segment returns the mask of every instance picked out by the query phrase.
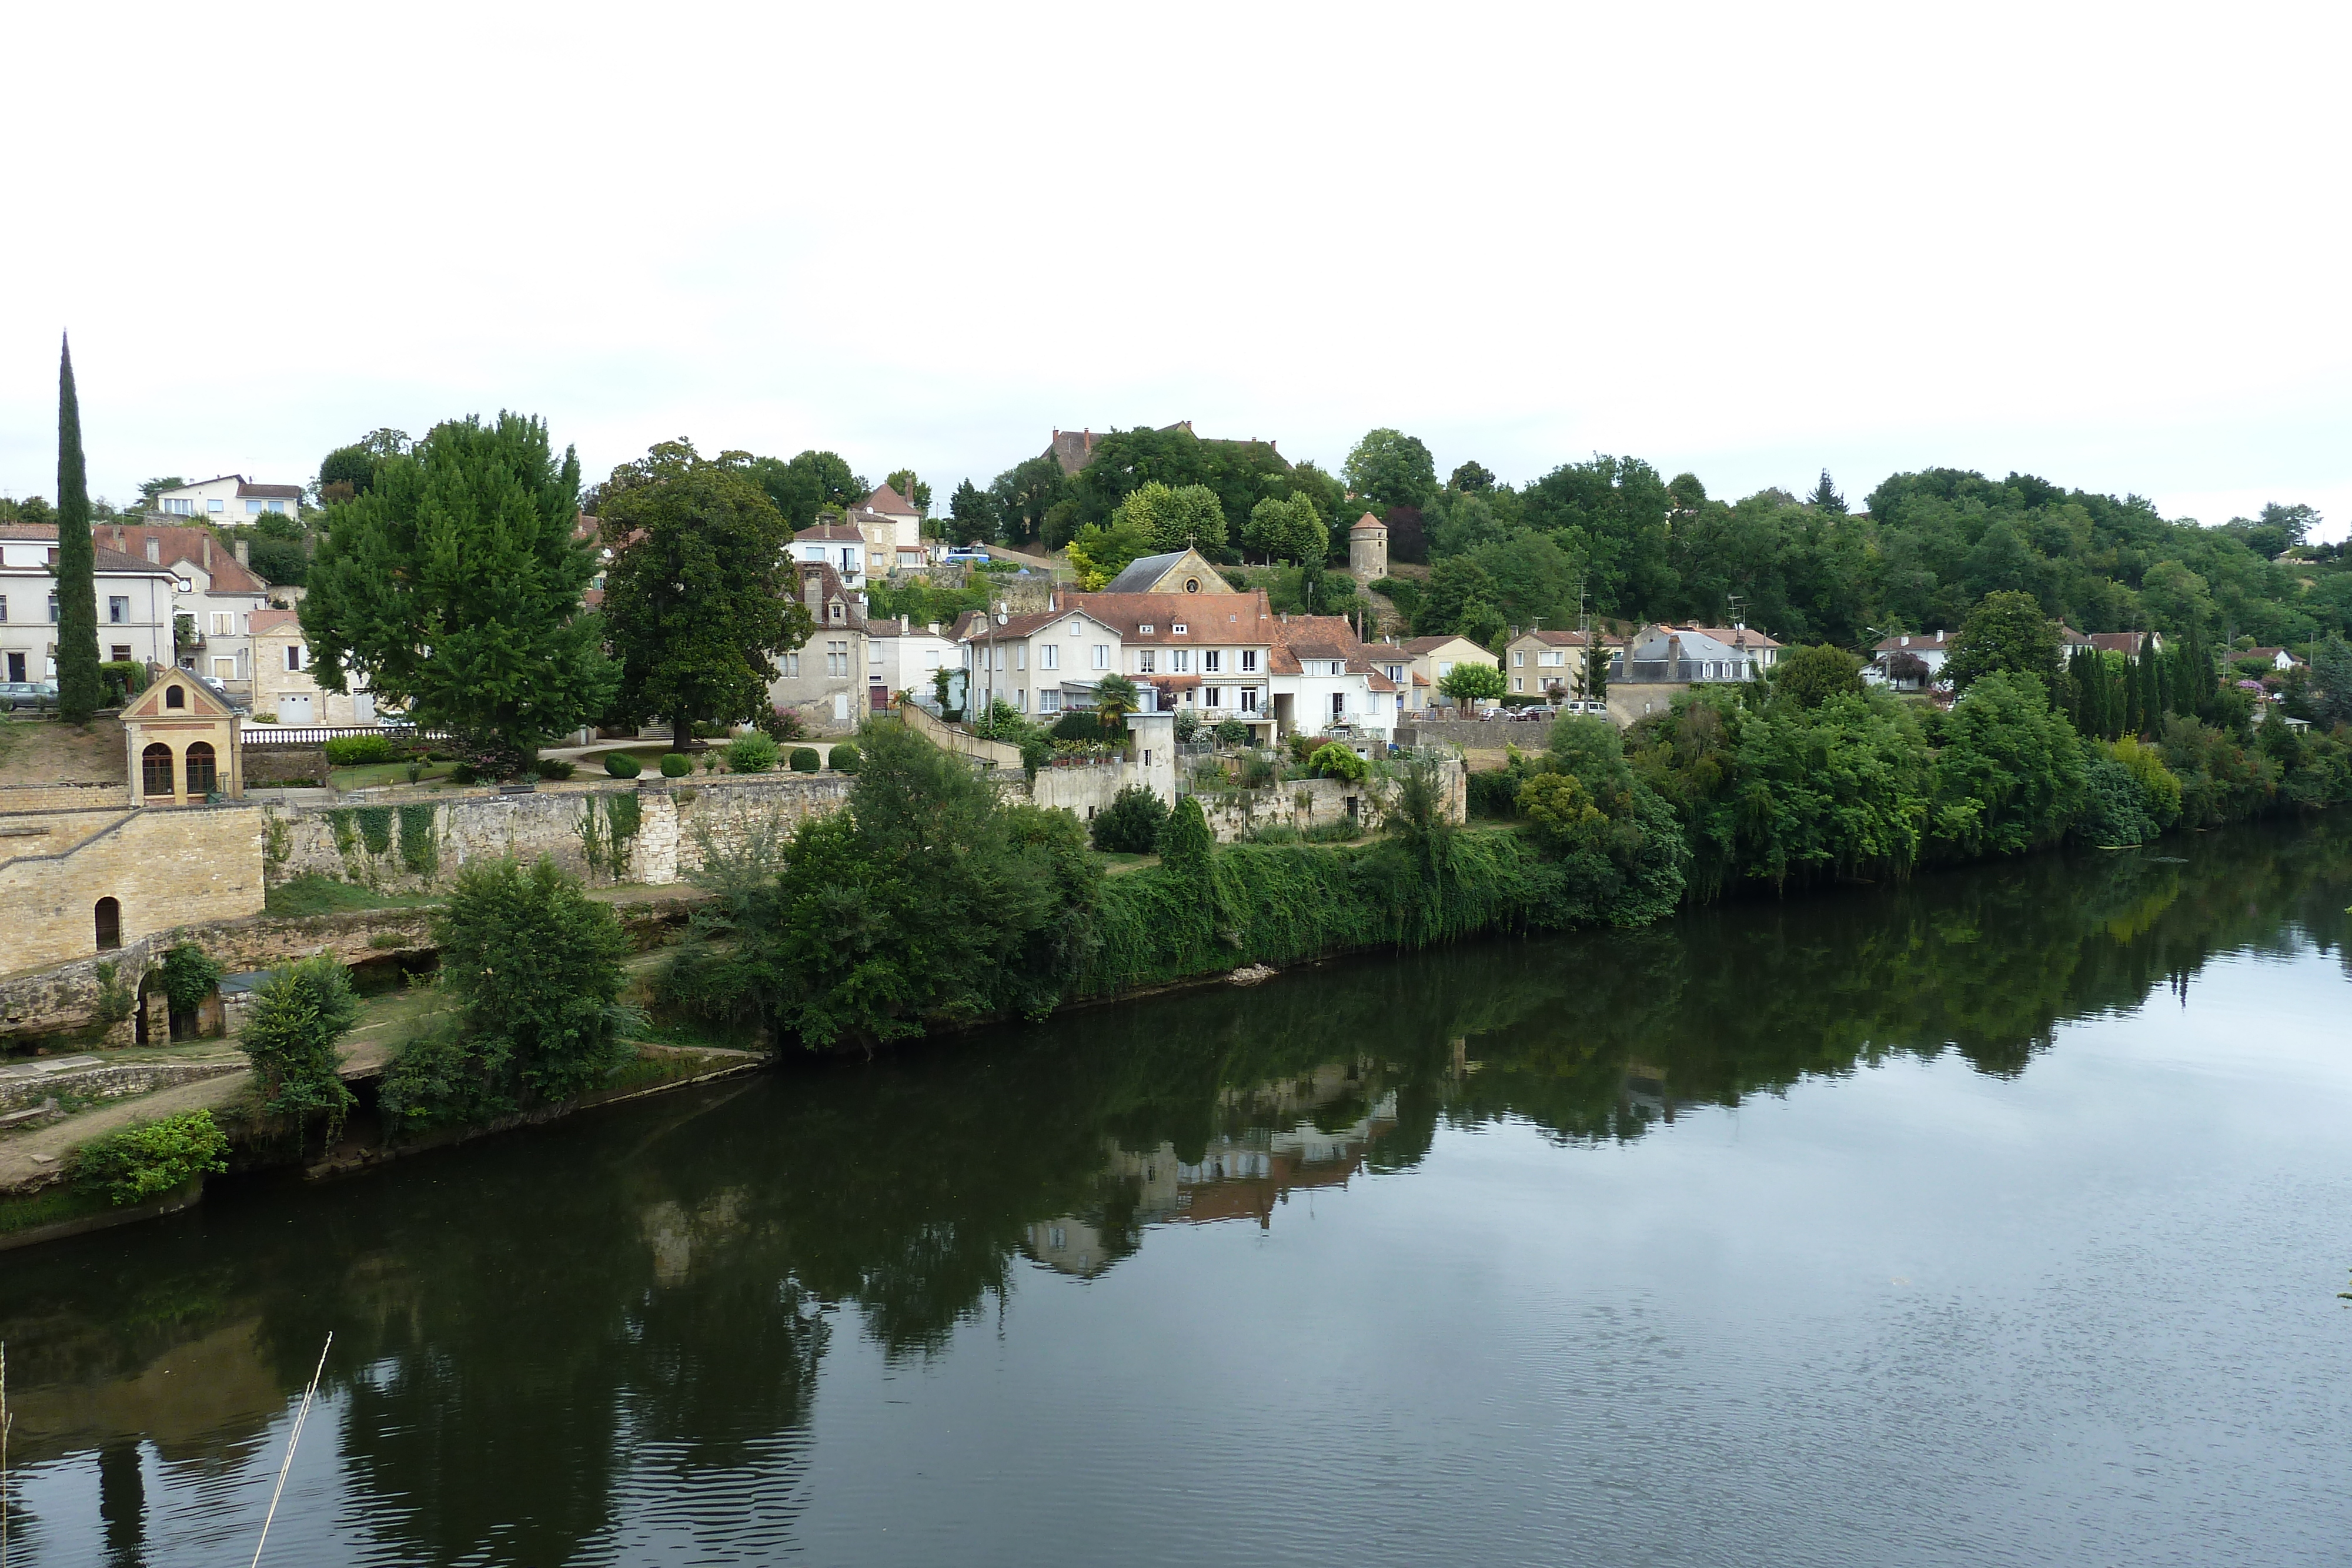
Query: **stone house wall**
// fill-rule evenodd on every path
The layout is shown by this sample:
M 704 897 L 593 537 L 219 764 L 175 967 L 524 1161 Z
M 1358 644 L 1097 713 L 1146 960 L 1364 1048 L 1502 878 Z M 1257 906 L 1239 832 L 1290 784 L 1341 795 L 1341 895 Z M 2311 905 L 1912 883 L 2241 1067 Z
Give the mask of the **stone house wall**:
M 1 959 L 11 971 L 87 958 L 111 959 L 97 949 L 95 909 L 102 898 L 117 900 L 121 942 L 125 948 L 184 925 L 236 918 L 259 912 L 264 896 L 263 808 L 240 801 L 215 805 L 110 812 L 20 814 L 0 820 L 0 825 L 26 836 L 0 838 L 0 925 Z M 18 850 L 24 843 L 45 846 L 27 853 Z

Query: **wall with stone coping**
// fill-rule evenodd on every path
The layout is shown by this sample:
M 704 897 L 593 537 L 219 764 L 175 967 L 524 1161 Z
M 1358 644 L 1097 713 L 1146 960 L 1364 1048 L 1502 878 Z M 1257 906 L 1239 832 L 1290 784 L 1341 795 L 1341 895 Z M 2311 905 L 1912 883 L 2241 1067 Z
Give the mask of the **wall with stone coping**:
M 1108 805 L 1121 789 L 1142 780 L 1141 770 L 1124 761 L 1082 767 L 1042 768 L 1028 790 L 1029 799 L 1037 806 L 1069 810 L 1083 821 L 1090 820 L 1096 811 Z
M 114 1099 L 247 1071 L 243 1061 L 192 1063 L 151 1063 L 130 1066 L 90 1068 L 37 1077 L 0 1080 L 0 1113 L 37 1105 L 49 1097 L 71 1094 L 92 1099 Z
M 114 783 L 64 783 L 0 787 L 0 816 L 16 812 L 72 810 L 90 809 L 127 809 L 130 803 L 127 784 Z
M 1447 745 L 1473 750 L 1501 750 L 1507 746 L 1516 746 L 1524 752 L 1547 749 L 1556 719 L 1519 722 L 1496 720 L 1461 721 L 1417 719 L 1398 728 L 1397 745 Z

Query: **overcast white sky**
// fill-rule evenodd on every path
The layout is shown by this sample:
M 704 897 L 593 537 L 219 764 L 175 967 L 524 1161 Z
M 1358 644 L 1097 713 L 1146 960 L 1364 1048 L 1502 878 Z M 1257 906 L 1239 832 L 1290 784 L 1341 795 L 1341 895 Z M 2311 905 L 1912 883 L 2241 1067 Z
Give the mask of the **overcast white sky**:
M 1364 429 L 1392 424 L 1517 481 L 1601 450 L 1697 472 L 1717 495 L 1807 486 L 1824 465 L 1856 500 L 1889 471 L 1948 464 L 2143 495 L 2211 523 L 2273 498 L 2321 505 L 2336 538 L 2352 515 L 2347 139 L 2340 90 L 2352 6 L 2039 4 L 2022 5 L 1081 5 L 48 6 L 11 14 L 0 186 L 13 221 L 0 254 L 0 491 L 54 496 L 57 334 L 72 330 L 93 489 L 120 501 L 150 474 L 308 481 L 325 450 L 370 430 L 509 407 L 541 413 L 594 476 L 667 436 L 775 454 L 830 446 L 871 477 L 911 465 L 945 495 L 1044 449 L 1050 428 L 1192 421 L 1202 434 L 1265 437 L 1334 468 Z

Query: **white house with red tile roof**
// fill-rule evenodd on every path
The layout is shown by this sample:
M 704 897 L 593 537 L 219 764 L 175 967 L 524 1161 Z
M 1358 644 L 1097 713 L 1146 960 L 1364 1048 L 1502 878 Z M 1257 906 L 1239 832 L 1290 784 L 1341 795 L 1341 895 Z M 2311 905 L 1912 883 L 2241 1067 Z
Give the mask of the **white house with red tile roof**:
M 921 517 L 919 507 L 887 484 L 877 486 L 843 519 L 859 533 L 866 549 L 866 571 L 872 576 L 884 576 L 897 570 L 915 570 L 929 564 L 929 555 L 921 536 Z
M 969 671 L 973 709 L 979 711 L 1001 699 L 1019 712 L 1047 720 L 1063 712 L 1093 707 L 1093 685 L 1107 674 L 1125 673 L 1124 639 L 1118 625 L 1086 608 L 1058 603 L 1045 611 L 999 617 L 987 612 L 971 611 L 960 617 L 951 633 L 959 648 L 958 664 Z
M 1286 615 L 1276 620 L 1272 654 L 1274 707 L 1280 733 L 1319 732 L 1343 726 L 1371 734 L 1383 747 L 1393 737 L 1402 689 L 1380 660 L 1393 645 L 1364 643 L 1347 616 Z
M 172 570 L 175 578 L 174 613 L 188 617 L 194 639 L 178 645 L 178 666 L 220 682 L 226 691 L 242 695 L 250 692 L 253 671 L 249 628 L 251 615 L 268 607 L 269 584 L 248 566 L 244 542 L 226 547 L 208 526 L 174 526 L 103 522 L 92 528 L 96 542 Z
M 822 522 L 793 534 L 789 548 L 790 558 L 796 563 L 825 565 L 834 569 L 845 587 L 853 591 L 862 590 L 867 578 L 871 555 L 866 535 L 856 527 L 845 522 Z M 887 571 L 888 568 L 883 565 L 877 571 Z
M 1197 592 L 1071 593 L 1063 601 L 1118 630 L 1126 662 L 1125 674 L 1158 691 L 1160 707 L 1195 706 L 1206 723 L 1234 718 L 1256 726 L 1267 722 L 1271 709 L 1271 651 L 1276 642 L 1276 623 L 1262 592 Z

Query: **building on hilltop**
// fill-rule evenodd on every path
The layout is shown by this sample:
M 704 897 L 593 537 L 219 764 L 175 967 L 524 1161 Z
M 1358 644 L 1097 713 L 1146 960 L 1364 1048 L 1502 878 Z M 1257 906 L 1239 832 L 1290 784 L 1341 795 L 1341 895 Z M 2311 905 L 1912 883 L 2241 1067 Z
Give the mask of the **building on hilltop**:
M 1885 685 L 1903 691 L 1918 690 L 1942 682 L 1942 671 L 1953 650 L 1954 635 L 1940 629 L 1930 634 L 1899 633 L 1885 638 L 1873 647 L 1871 663 L 1861 673 L 1865 684 Z
M 1671 706 L 1672 698 L 1696 685 L 1767 679 L 1782 645 L 1769 636 L 1741 623 L 1729 628 L 1654 624 L 1643 627 L 1612 655 L 1607 698 L 1612 716 L 1623 725 Z
M 1388 530 L 1384 522 L 1368 511 L 1350 528 L 1349 537 L 1349 575 L 1360 585 L 1366 586 L 1388 575 Z
M 1453 706 L 1453 700 L 1439 692 L 1444 680 L 1462 663 L 1482 664 L 1491 668 L 1501 668 L 1496 656 L 1471 639 L 1458 635 L 1440 634 L 1412 638 L 1398 646 L 1411 657 L 1412 672 L 1419 680 L 1420 699 L 1410 706 Z
M 883 578 L 894 571 L 920 570 L 929 564 L 929 555 L 922 538 L 922 519 L 919 507 L 887 484 L 877 486 L 866 498 L 850 510 L 844 521 L 858 531 L 866 548 L 866 575 Z
M 866 536 L 860 528 L 844 522 L 822 522 L 793 534 L 788 551 L 794 563 L 829 565 L 837 572 L 845 587 L 853 591 L 862 590 L 866 582 L 869 552 Z
M 1052 430 L 1048 451 L 1066 476 L 1075 475 L 1091 463 L 1097 447 L 1109 433 L 1096 433 L 1089 429 L 1073 432 L 1057 429 Z M 1278 444 L 1275 440 L 1252 437 L 1245 441 L 1228 438 L 1202 438 L 1194 434 L 1192 421 L 1184 420 L 1159 429 L 1162 434 L 1181 431 L 1206 443 L 1232 446 L 1261 445 L 1278 454 Z
M 149 502 L 149 510 L 168 517 L 201 517 L 226 524 L 239 524 L 268 513 L 298 515 L 304 488 L 299 485 L 250 483 L 244 476 L 234 474 L 158 492 Z

